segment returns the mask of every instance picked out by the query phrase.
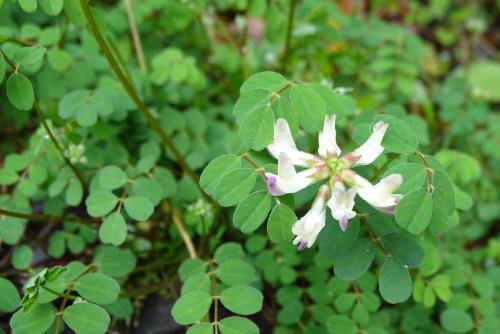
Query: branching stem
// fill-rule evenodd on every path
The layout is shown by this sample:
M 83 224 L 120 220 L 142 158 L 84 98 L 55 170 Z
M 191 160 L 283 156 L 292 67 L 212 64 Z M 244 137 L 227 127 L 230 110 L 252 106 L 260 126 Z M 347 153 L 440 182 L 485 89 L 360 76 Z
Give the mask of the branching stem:
M 122 71 L 98 28 L 94 18 L 90 10 L 87 0 L 80 0 L 80 4 L 89 27 L 101 49 L 112 69 L 139 110 L 144 116 L 149 124 L 160 137 L 166 146 L 173 154 L 177 162 L 183 170 L 195 183 L 203 193 L 198 183 L 198 177 L 188 164 L 184 157 L 177 148 L 170 137 L 162 128 L 160 124 L 140 97 L 131 83 Z
M 94 220 L 86 219 L 76 216 L 60 216 L 50 215 L 30 214 L 26 214 L 7 210 L 0 208 L 0 215 L 3 215 L 17 218 L 26 219 L 31 221 L 52 222 L 62 223 L 65 222 L 73 222 L 90 225 L 91 224 L 98 224 L 101 222 L 98 220 Z

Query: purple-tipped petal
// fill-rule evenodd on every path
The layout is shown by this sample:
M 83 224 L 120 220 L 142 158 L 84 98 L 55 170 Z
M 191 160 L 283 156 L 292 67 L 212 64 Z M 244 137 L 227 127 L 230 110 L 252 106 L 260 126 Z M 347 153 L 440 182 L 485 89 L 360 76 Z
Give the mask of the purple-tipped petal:
M 269 193 L 274 196 L 280 196 L 284 195 L 284 191 L 283 193 L 277 186 L 277 177 L 273 175 L 267 177 L 266 183 Z
M 348 219 L 347 215 L 343 215 L 345 216 L 341 217 L 340 222 L 339 220 L 339 225 L 342 231 L 345 232 L 347 230 L 348 224 Z
M 307 242 L 303 241 L 300 241 L 300 242 L 298 246 L 298 250 L 301 251 L 305 250 L 307 247 Z

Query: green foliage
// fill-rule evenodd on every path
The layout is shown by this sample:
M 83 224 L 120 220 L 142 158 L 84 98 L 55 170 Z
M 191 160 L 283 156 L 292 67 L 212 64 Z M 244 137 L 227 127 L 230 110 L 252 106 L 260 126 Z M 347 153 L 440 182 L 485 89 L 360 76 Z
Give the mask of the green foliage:
M 169 315 L 164 307 L 162 319 L 184 326 L 188 334 L 254 334 L 267 332 L 271 323 L 273 334 L 498 333 L 500 328 L 498 317 L 500 244 L 495 237 L 500 211 L 498 198 L 499 150 L 499 67 L 494 34 L 499 10 L 497 2 L 438 1 L 370 2 L 370 6 L 350 6 L 348 1 L 226 0 L 164 1 L 0 0 L 0 314 L 0 333 L 98 333 L 148 330 L 152 293 L 174 303 Z M 388 126 L 380 141 L 358 150 L 379 125 Z M 338 184 L 357 191 L 351 212 L 348 198 L 340 199 Z M 395 173 L 403 184 L 382 183 L 369 190 L 361 178 L 374 185 Z M 369 165 L 355 154 L 359 150 L 376 157 Z M 297 175 L 292 170 L 280 153 L 290 156 Z M 348 221 L 339 225 L 341 211 L 348 212 Z M 291 131 L 283 136 L 283 119 Z

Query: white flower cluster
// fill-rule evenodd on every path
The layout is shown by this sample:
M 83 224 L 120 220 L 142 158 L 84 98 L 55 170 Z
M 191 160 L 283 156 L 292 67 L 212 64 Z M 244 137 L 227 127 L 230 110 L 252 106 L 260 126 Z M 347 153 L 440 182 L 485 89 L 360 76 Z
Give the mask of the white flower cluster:
M 189 212 L 208 221 L 208 220 L 212 220 L 214 216 L 214 209 L 212 205 L 205 200 L 201 198 L 195 202 L 187 206 L 186 209 Z
M 386 213 L 393 213 L 402 195 L 392 193 L 401 185 L 403 180 L 401 174 L 393 174 L 386 177 L 375 185 L 354 172 L 351 168 L 362 165 L 368 165 L 377 159 L 384 150 L 381 143 L 388 126 L 386 122 L 379 122 L 374 125 L 373 132 L 364 144 L 352 152 L 341 156 L 341 150 L 336 142 L 335 115 L 326 116 L 324 126 L 318 137 L 319 143 L 318 156 L 298 150 L 292 137 L 288 123 L 283 119 L 278 119 L 274 126 L 274 136 L 273 141 L 267 148 L 271 155 L 278 160 L 278 174 L 266 173 L 268 191 L 274 196 L 278 196 L 297 192 L 318 181 L 329 180 L 321 186 L 309 212 L 292 226 L 292 231 L 296 237 L 294 241 L 300 251 L 313 245 L 319 233 L 325 225 L 326 213 L 326 207 L 330 208 L 333 218 L 338 221 L 341 229 L 345 231 L 348 225 L 348 221 L 357 215 L 353 210 L 355 197 L 357 194 L 376 209 Z M 297 172 L 294 166 L 299 166 L 304 169 Z
M 73 144 L 69 144 L 69 146 L 65 153 L 66 157 L 69 159 L 72 164 L 78 163 L 82 163 L 83 164 L 87 163 L 87 158 L 85 155 L 85 146 L 82 144 L 75 145 Z

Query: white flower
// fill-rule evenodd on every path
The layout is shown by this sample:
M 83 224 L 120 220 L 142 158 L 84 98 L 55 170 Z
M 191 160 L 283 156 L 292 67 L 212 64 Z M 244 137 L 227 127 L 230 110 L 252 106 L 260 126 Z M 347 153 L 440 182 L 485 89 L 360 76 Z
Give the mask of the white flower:
M 359 195 L 372 206 L 378 210 L 387 213 L 394 214 L 395 208 L 402 196 L 403 195 L 392 193 L 402 184 L 403 180 L 402 175 L 398 174 L 392 174 L 387 176 L 375 185 L 370 184 L 370 182 L 356 174 L 355 179 L 356 187 Z
M 366 165 L 370 164 L 378 158 L 383 152 L 384 148 L 381 144 L 382 140 L 389 125 L 387 123 L 380 121 L 374 125 L 372 134 L 364 144 L 348 155 L 346 157 L 347 160 L 353 160 L 353 166 Z
M 320 189 L 316 198 L 311 208 L 308 213 L 295 223 L 292 228 L 292 231 L 296 236 L 293 242 L 294 245 L 298 245 L 298 249 L 302 251 L 306 248 L 310 248 L 316 240 L 318 235 L 325 225 L 326 215 L 326 201 L 329 195 L 329 188 L 327 185 L 323 185 Z
M 329 155 L 334 154 L 339 157 L 341 150 L 336 142 L 336 134 L 335 125 L 336 115 L 331 116 L 326 116 L 325 119 L 323 130 L 319 132 L 318 140 L 319 144 L 318 152 L 321 157 L 326 157 Z
M 348 224 L 348 220 L 353 218 L 356 216 L 356 212 L 352 211 L 355 203 L 354 200 L 357 190 L 356 188 L 352 188 L 346 191 L 345 187 L 342 182 L 336 182 L 332 191 L 332 195 L 330 199 L 327 204 L 331 210 L 333 218 L 337 220 L 342 231 L 346 231 Z
M 401 195 L 392 193 L 402 184 L 402 176 L 398 174 L 391 175 L 383 179 L 374 186 L 349 168 L 369 164 L 378 158 L 384 149 L 381 144 L 384 135 L 389 125 L 383 122 L 376 123 L 372 134 L 364 144 L 354 151 L 339 158 L 341 151 L 336 141 L 335 115 L 326 116 L 323 128 L 318 137 L 318 156 L 298 150 L 293 139 L 288 123 L 282 118 L 278 119 L 274 126 L 274 136 L 273 141 L 267 148 L 271 155 L 278 160 L 278 174 L 265 173 L 268 190 L 274 196 L 279 196 L 300 191 L 315 182 L 329 177 L 330 181 L 321 187 L 310 211 L 293 225 L 292 231 L 296 236 L 293 243 L 299 245 L 299 251 L 312 246 L 325 224 L 326 205 L 330 208 L 333 218 L 339 221 L 340 228 L 345 231 L 348 225 L 348 220 L 356 216 L 354 209 L 354 199 L 357 193 L 366 201 L 378 210 L 389 213 L 393 213 Z M 296 171 L 294 166 L 307 167 L 299 172 Z M 346 190 L 344 183 L 348 184 L 353 188 Z
M 309 167 L 318 163 L 318 158 L 312 154 L 298 150 L 293 139 L 288 123 L 283 118 L 279 118 L 274 125 L 274 135 L 273 142 L 266 147 L 270 153 L 275 159 L 279 159 L 280 155 L 282 152 L 286 153 L 291 160 L 294 165 L 305 167 Z
M 327 177 L 326 168 L 324 167 L 315 167 L 307 169 L 297 173 L 289 156 L 285 152 L 281 152 L 278 161 L 278 175 L 271 173 L 265 173 L 267 180 L 267 186 L 270 193 L 274 196 L 280 196 L 285 194 L 298 192 L 315 182 L 323 178 Z

